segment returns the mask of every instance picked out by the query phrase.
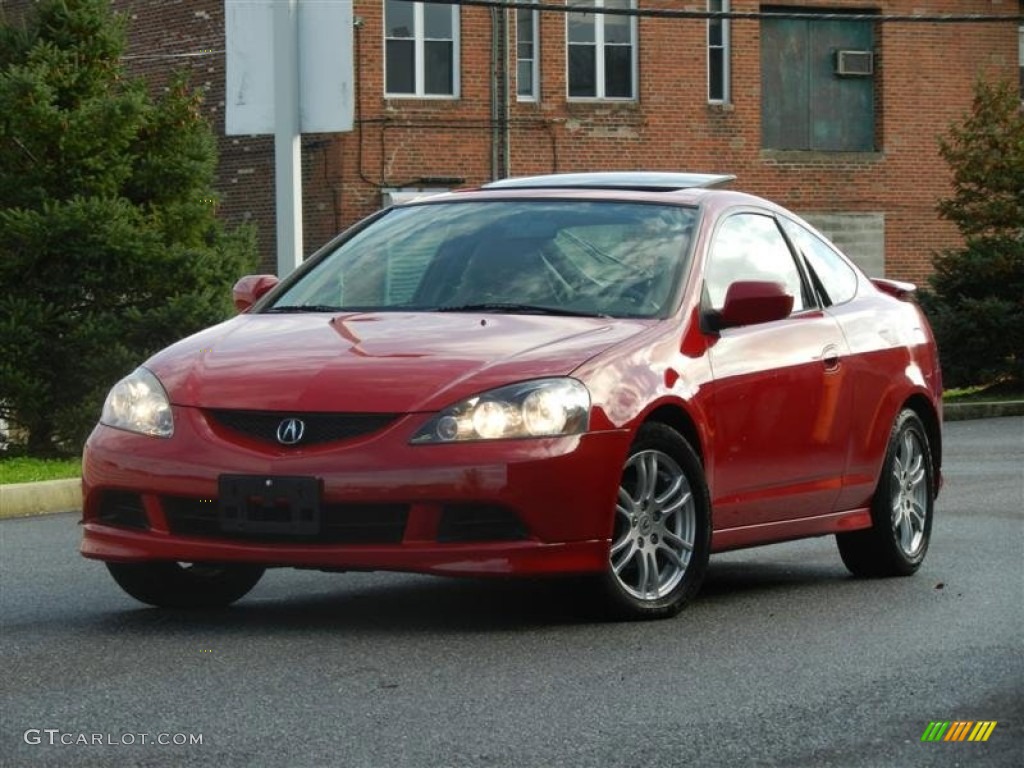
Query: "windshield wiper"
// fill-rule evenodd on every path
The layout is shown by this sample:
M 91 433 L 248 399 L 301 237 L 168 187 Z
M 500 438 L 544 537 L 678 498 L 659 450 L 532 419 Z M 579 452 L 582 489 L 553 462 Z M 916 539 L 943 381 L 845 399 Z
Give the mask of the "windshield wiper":
M 346 311 L 345 308 L 336 306 L 316 304 L 309 304 L 307 305 L 292 305 L 278 306 L 265 310 L 265 313 L 295 313 L 336 312 Z
M 444 305 L 437 307 L 435 311 L 442 312 L 489 312 L 514 314 L 518 313 L 527 314 L 542 314 L 562 316 L 597 317 L 609 317 L 605 314 L 555 307 L 506 302 L 484 302 L 478 303 L 455 305 Z

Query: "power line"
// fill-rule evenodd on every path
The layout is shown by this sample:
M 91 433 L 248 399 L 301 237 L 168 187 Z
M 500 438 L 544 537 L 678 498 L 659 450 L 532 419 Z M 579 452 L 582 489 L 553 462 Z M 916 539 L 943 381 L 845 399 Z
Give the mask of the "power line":
M 897 14 L 842 12 L 764 11 L 709 11 L 653 8 L 614 8 L 572 4 L 565 5 L 517 0 L 429 0 L 433 3 L 473 7 L 540 11 L 566 14 L 581 13 L 645 18 L 754 20 L 861 21 L 880 23 L 1024 23 L 1024 15 L 990 14 Z M 170 54 L 139 54 L 123 55 L 121 59 L 141 61 L 196 58 L 224 54 L 225 50 L 204 49 L 199 51 Z
M 524 0 L 431 0 L 432 3 L 485 8 L 527 10 L 562 13 L 596 14 L 645 18 L 759 20 L 858 21 L 891 23 L 1024 23 L 1024 14 L 896 14 L 845 12 L 779 11 L 708 11 L 660 8 L 613 8 L 574 4 L 565 5 Z

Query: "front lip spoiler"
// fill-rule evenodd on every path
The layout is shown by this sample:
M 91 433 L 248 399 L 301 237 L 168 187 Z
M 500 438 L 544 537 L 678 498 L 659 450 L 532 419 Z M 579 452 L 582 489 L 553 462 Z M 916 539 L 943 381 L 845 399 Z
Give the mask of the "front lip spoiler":
M 438 575 L 483 576 L 533 575 L 602 572 L 606 566 L 610 541 L 601 539 L 559 543 L 528 541 L 456 544 L 412 543 L 385 546 L 373 545 L 271 544 L 216 540 L 129 530 L 90 521 L 85 523 L 81 554 L 88 558 L 121 563 L 136 563 L 158 561 L 244 563 L 275 567 L 321 568 L 342 570 L 419 572 Z

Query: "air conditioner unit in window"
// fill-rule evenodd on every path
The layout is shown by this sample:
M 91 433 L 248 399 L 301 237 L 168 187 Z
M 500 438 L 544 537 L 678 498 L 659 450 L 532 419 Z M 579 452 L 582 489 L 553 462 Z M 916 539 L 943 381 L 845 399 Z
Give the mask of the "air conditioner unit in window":
M 874 67 L 874 55 L 872 51 L 856 50 L 837 50 L 835 56 L 835 74 L 848 77 L 863 77 L 873 75 Z

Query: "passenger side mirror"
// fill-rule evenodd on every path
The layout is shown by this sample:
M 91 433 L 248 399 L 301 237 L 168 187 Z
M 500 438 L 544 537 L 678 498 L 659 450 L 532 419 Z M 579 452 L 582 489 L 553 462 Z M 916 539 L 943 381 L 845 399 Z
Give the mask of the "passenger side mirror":
M 725 328 L 752 325 L 783 319 L 789 316 L 794 304 L 794 297 L 785 292 L 785 287 L 780 283 L 765 281 L 738 281 L 730 284 L 721 311 L 706 314 L 707 326 L 715 332 Z
M 233 301 L 236 309 L 239 313 L 247 312 L 256 301 L 278 284 L 279 280 L 275 275 L 264 274 L 262 275 L 250 275 L 242 277 L 237 281 L 232 290 Z

